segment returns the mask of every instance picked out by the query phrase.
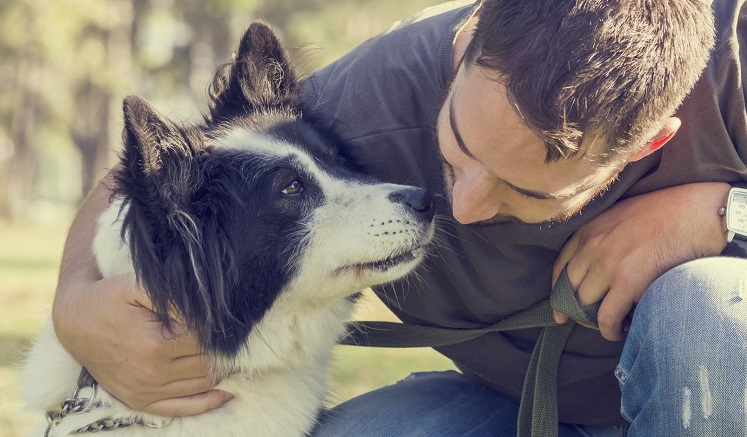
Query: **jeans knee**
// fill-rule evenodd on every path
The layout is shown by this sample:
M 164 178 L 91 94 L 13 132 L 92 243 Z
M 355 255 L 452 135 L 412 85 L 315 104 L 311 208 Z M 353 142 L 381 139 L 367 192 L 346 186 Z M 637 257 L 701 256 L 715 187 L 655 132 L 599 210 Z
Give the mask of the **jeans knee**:
M 659 323 L 676 323 L 680 329 L 682 323 L 689 321 L 699 326 L 708 325 L 707 321 L 721 320 L 725 321 L 732 320 L 738 324 L 747 323 L 747 260 L 743 259 L 719 257 L 694 260 L 675 267 L 664 274 L 649 287 L 636 308 L 636 313 L 646 313 Z
M 747 338 L 744 334 L 747 330 L 747 260 L 721 257 L 696 260 L 676 267 L 663 275 L 649 287 L 637 307 L 616 374 L 621 386 L 623 415 L 631 421 L 630 435 L 745 435 L 747 424 L 745 417 L 747 392 Z

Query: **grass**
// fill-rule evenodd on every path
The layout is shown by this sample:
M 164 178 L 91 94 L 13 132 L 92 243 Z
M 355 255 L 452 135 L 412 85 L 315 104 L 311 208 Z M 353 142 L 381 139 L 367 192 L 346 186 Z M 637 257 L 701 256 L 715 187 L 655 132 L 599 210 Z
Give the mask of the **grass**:
M 40 417 L 22 412 L 23 406 L 19 396 L 20 391 L 15 382 L 15 377 L 23 352 L 38 333 L 51 305 L 59 261 L 66 232 L 64 225 L 43 227 L 26 224 L 16 224 L 0 223 L 0 303 L 3 315 L 0 319 L 0 435 L 11 437 L 29 436 Z
M 58 266 L 66 232 L 66 224 L 42 226 L 38 225 L 0 222 L 0 306 L 2 313 L 0 320 L 0 436 L 17 437 L 30 435 L 33 427 L 40 422 L 41 416 L 24 412 L 15 377 L 23 352 L 38 333 L 50 309 L 57 277 Z M 414 349 L 410 350 L 361 348 L 345 346 L 335 350 L 336 365 L 331 372 L 332 387 L 330 401 L 332 405 L 381 386 L 395 382 L 414 371 L 441 370 L 454 368 L 450 361 L 430 349 Z M 374 320 L 397 320 L 372 293 L 366 292 L 357 309 L 355 318 Z

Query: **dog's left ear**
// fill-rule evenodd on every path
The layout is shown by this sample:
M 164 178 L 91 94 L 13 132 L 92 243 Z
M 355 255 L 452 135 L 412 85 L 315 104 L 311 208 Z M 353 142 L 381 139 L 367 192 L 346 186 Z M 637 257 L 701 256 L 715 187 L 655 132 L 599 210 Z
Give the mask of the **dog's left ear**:
M 136 96 L 127 96 L 123 102 L 124 122 L 123 139 L 124 147 L 121 157 L 121 168 L 115 175 L 119 189 L 124 194 L 131 196 L 137 193 L 152 193 L 164 197 L 161 201 L 188 203 L 196 183 L 185 183 L 184 179 L 189 177 L 195 172 L 194 159 L 202 147 L 202 139 L 198 130 L 180 127 L 159 113 L 143 98 Z M 161 188 L 165 186 L 170 187 L 166 196 Z
M 256 21 L 247 30 L 241 40 L 235 61 L 217 72 L 210 90 L 210 114 L 213 121 L 221 121 L 236 116 L 247 115 L 253 112 L 277 108 L 293 109 L 298 106 L 300 100 L 297 79 L 280 42 L 268 25 Z M 230 68 L 227 78 L 224 72 Z

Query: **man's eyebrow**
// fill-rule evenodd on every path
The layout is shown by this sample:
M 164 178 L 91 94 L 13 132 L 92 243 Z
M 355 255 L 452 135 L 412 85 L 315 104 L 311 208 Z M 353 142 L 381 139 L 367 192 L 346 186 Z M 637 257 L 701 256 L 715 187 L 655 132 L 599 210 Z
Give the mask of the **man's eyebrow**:
M 531 198 L 542 200 L 560 200 L 570 198 L 579 193 L 577 192 L 559 195 L 541 192 L 522 188 L 514 185 L 504 180 L 502 180 L 510 189 Z M 459 148 L 465 155 L 474 160 L 478 160 L 469 150 L 466 146 L 456 123 L 453 101 L 453 93 L 449 100 L 449 123 Z
M 528 197 L 541 200 L 560 200 L 570 198 L 578 194 L 575 192 L 568 194 L 559 195 L 547 193 L 540 192 L 526 189 L 518 187 L 504 180 L 503 182 L 510 188 L 515 191 Z
M 466 146 L 460 133 L 456 125 L 454 112 L 453 97 L 452 93 L 449 104 L 449 118 L 450 126 L 455 137 L 458 146 L 463 153 L 471 159 L 476 160 L 475 156 L 472 154 Z

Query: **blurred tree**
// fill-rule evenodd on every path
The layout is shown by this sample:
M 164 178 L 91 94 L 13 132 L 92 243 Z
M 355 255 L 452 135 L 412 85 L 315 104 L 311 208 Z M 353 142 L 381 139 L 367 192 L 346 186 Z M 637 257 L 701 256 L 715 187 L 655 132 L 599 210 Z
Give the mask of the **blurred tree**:
M 98 5 L 105 5 L 106 9 L 96 22 L 88 22 L 78 36 L 79 44 L 83 51 L 90 51 L 91 55 L 85 58 L 94 61 L 79 72 L 71 82 L 76 115 L 75 119 L 70 121 L 70 135 L 81 156 L 81 193 L 88 192 L 99 177 L 101 170 L 109 164 L 110 158 L 109 140 L 113 137 L 114 122 L 112 113 L 120 94 L 132 85 L 128 79 L 132 77 L 132 48 L 133 22 L 137 8 L 133 8 L 131 2 L 126 0 L 111 0 Z
M 278 31 L 303 74 L 336 58 L 366 38 L 387 28 L 394 20 L 403 18 L 439 0 L 178 0 L 0 0 L 0 169 L 0 219 L 39 217 L 39 203 L 59 200 L 75 205 L 111 164 L 121 128 L 121 101 L 124 95 L 137 93 L 151 100 L 168 115 L 184 121 L 196 118 L 203 106 L 207 87 L 217 66 L 228 61 L 241 33 L 254 18 L 264 18 Z M 192 108 L 190 113 L 183 113 L 184 108 Z
M 8 89 L 13 91 L 3 94 L 0 116 L 6 131 L 5 136 L 8 149 L 0 163 L 0 172 L 3 176 L 3 184 L 0 193 L 0 214 L 9 215 L 16 196 L 20 197 L 32 186 L 33 174 L 33 158 L 34 154 L 32 137 L 40 117 L 36 79 L 41 73 L 41 49 L 37 41 L 31 41 L 24 34 L 29 31 L 34 32 L 37 22 L 29 5 L 23 6 L 4 1 L 0 6 L 4 20 L 0 26 L 4 34 L 9 33 L 8 38 L 4 35 L 0 40 L 0 50 L 5 66 L 3 72 L 5 77 L 0 81 L 4 90 Z M 29 30 L 20 32 L 24 28 Z
M 128 0 L 78 0 L 73 8 L 66 2 L 31 0 L 21 2 L 4 0 L 0 5 L 0 51 L 3 55 L 3 63 L 14 71 L 10 81 L 0 81 L 0 95 L 7 104 L 0 106 L 0 126 L 8 126 L 7 134 L 12 150 L 0 163 L 5 178 L 0 185 L 0 216 L 26 217 L 32 214 L 29 208 L 33 200 L 43 196 L 39 189 L 46 174 L 40 174 L 41 163 L 51 157 L 60 157 L 58 148 L 69 149 L 74 145 L 80 150 L 82 176 L 76 179 L 84 182 L 77 190 L 78 195 L 90 187 L 99 167 L 105 162 L 111 129 L 109 111 L 111 97 L 116 90 L 130 87 L 128 83 L 132 8 Z

